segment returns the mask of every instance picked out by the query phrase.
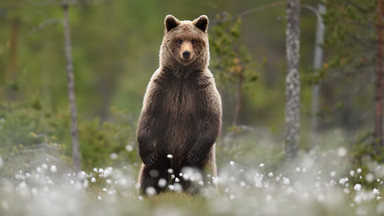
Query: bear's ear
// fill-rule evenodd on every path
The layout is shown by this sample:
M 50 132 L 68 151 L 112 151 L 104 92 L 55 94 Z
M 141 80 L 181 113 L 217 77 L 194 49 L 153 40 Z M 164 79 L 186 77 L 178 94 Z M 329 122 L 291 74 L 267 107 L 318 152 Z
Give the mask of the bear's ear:
M 171 15 L 167 15 L 165 18 L 164 23 L 166 30 L 166 32 L 168 32 L 172 29 L 176 27 L 180 24 L 180 21 L 178 19 Z
M 201 16 L 193 21 L 193 23 L 194 25 L 205 33 L 207 32 L 208 26 L 208 17 L 205 15 L 201 15 Z

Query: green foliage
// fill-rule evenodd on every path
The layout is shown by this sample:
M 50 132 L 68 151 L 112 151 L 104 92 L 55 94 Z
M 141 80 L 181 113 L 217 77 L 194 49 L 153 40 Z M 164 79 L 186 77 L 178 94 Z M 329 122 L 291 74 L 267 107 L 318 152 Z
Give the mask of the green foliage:
M 0 103 L 0 155 L 4 161 L 4 164 L 13 164 L 7 169 L 0 169 L 4 175 L 9 175 L 14 173 L 18 170 L 27 168 L 36 163 L 51 158 L 57 158 L 60 164 L 65 167 L 72 165 L 71 154 L 71 140 L 69 130 L 69 116 L 68 112 L 53 114 L 40 100 L 31 100 L 30 102 L 16 103 Z M 121 111 L 114 109 L 112 117 L 110 121 L 101 123 L 100 120 L 80 121 L 79 125 L 82 166 L 83 170 L 91 170 L 95 167 L 118 165 L 126 163 L 133 164 L 137 162 L 135 136 L 135 125 L 131 117 Z
M 352 1 L 335 0 L 331 1 L 324 1 L 327 11 L 323 18 L 325 30 L 324 44 L 322 44 L 324 52 L 324 62 L 321 68 L 314 72 L 311 68 L 302 77 L 305 85 L 319 84 L 321 89 L 319 106 L 320 110 L 318 114 L 320 123 L 320 128 L 322 131 L 342 127 L 347 130 L 356 131 L 365 131 L 368 125 L 373 125 L 373 101 L 374 97 L 373 86 L 375 67 L 375 60 L 377 48 L 375 42 L 375 19 L 376 1 L 368 1 L 360 0 Z M 305 93 L 306 86 L 303 89 Z
M 42 160 L 46 160 L 46 155 L 50 155 L 62 159 L 65 163 L 69 162 L 68 156 L 63 153 L 64 145 L 59 143 L 62 139 L 58 135 L 58 131 L 63 130 L 57 123 L 58 119 L 49 112 L 43 104 L 38 100 L 31 100 L 30 102 L 16 103 L 4 103 L 0 104 L 0 155 L 3 159 L 5 164 L 12 164 L 12 166 L 8 166 L 8 169 L 1 169 L 0 173 L 6 176 L 11 175 L 20 169 L 27 168 Z
M 135 128 L 134 122 L 133 122 L 131 117 L 120 111 L 115 110 L 113 113 L 113 120 L 106 122 L 100 122 L 100 120 L 94 120 L 80 124 L 79 128 L 80 138 L 80 145 L 83 169 L 86 170 L 90 170 L 95 167 L 110 166 L 114 165 L 131 164 L 138 162 L 138 159 L 136 155 Z
M 284 35 L 280 34 L 284 28 L 284 22 L 274 20 L 283 13 L 284 7 L 280 6 L 258 13 L 248 15 L 239 21 L 235 20 L 215 26 L 215 14 L 227 11 L 233 14 L 238 11 L 270 4 L 268 0 L 239 2 L 229 1 L 207 1 L 203 0 L 190 2 L 173 0 L 159 1 L 153 0 L 143 1 L 139 0 L 125 1 L 89 1 L 77 0 L 72 2 L 69 10 L 78 115 L 82 121 L 100 117 L 101 122 L 110 118 L 110 106 L 123 107 L 134 119 L 138 117 L 147 82 L 158 66 L 158 54 L 163 32 L 163 21 L 166 14 L 172 14 L 181 19 L 193 19 L 202 14 L 207 14 L 210 19 L 209 35 L 211 35 L 212 67 L 224 100 L 233 98 L 233 90 L 238 77 L 234 72 L 243 67 L 245 80 L 243 87 L 245 93 L 243 115 L 249 117 L 249 124 L 268 124 L 280 129 L 281 106 L 277 106 L 284 97 L 283 89 L 284 75 L 284 53 L 281 49 L 284 44 Z M 0 2 L 0 46 L 0 71 L 8 72 L 12 55 L 10 46 L 11 40 L 10 32 L 13 18 L 18 18 L 20 23 L 16 37 L 17 50 L 15 54 L 17 68 L 12 79 L 5 79 L 5 73 L 0 73 L 0 100 L 22 100 L 38 94 L 40 100 L 56 115 L 63 110 L 67 110 L 68 104 L 64 55 L 63 28 L 62 24 L 63 14 L 60 0 L 13 0 Z M 274 61 L 266 65 L 268 70 L 260 70 L 264 65 L 260 59 L 266 59 L 266 56 Z M 224 49 L 219 56 L 214 46 L 217 40 L 219 44 L 217 48 Z M 311 32 L 312 21 L 302 32 Z M 302 47 L 312 47 L 312 40 L 308 40 Z M 220 27 L 222 36 L 215 36 Z M 226 105 L 225 109 L 230 110 L 232 104 Z M 252 113 L 264 113 L 258 117 Z M 223 62 L 224 68 L 217 69 Z M 12 4 L 19 4 L 14 8 Z
M 218 23 L 213 27 L 210 34 L 211 60 L 211 64 L 218 81 L 219 88 L 228 90 L 236 84 L 239 77 L 240 76 L 244 77 L 245 81 L 244 86 L 252 85 L 258 79 L 257 70 L 264 66 L 265 62 L 258 64 L 252 60 L 248 50 L 245 46 L 240 44 L 239 41 L 241 34 L 241 28 L 242 20 L 239 18 L 233 20 L 227 21 L 226 20 L 232 17 L 228 14 L 226 15 L 217 15 L 216 19 Z
M 211 29 L 210 37 L 211 57 L 211 67 L 216 79 L 219 90 L 223 93 L 228 93 L 231 98 L 236 97 L 235 106 L 240 109 L 233 114 L 225 114 L 228 116 L 233 116 L 233 120 L 231 124 L 238 124 L 240 120 L 240 112 L 244 112 L 245 103 L 246 99 L 253 99 L 255 88 L 255 83 L 259 77 L 259 70 L 264 67 L 266 61 L 259 63 L 253 61 L 248 49 L 241 42 L 241 33 L 242 21 L 240 18 L 234 19 L 228 14 L 224 15 L 217 15 L 214 21 L 215 25 Z M 249 100 L 250 103 L 253 100 Z
M 344 71 L 353 70 L 352 72 L 361 70 L 364 65 L 369 66 L 368 62 L 372 63 L 375 57 L 374 53 L 376 50 L 374 45 L 375 35 L 375 19 L 376 1 L 366 1 L 360 0 L 352 2 L 339 0 L 327 1 L 327 12 L 324 17 L 324 21 L 326 28 L 327 36 L 325 39 L 324 47 L 332 50 L 332 56 L 324 68 L 328 70 L 337 68 Z

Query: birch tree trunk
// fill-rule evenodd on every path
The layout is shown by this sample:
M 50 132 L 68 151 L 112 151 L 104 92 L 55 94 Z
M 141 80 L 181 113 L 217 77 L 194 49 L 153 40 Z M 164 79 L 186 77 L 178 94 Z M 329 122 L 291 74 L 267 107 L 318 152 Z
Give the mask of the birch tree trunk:
M 68 10 L 69 6 L 67 0 L 63 0 L 62 6 L 64 13 L 64 30 L 65 46 L 66 66 L 68 81 L 68 90 L 70 110 L 71 122 L 72 149 L 73 164 L 75 173 L 81 170 L 80 158 L 79 143 L 78 139 L 77 114 L 76 104 L 75 91 L 75 87 L 73 71 L 73 67 L 71 51 L 71 42 L 69 25 Z
M 286 40 L 287 69 L 286 82 L 286 96 L 285 119 L 285 136 L 284 141 L 286 154 L 288 158 L 293 158 L 297 155 L 299 147 L 300 133 L 300 77 L 299 73 L 300 49 L 300 0 L 287 0 L 287 17 Z
M 375 120 L 374 135 L 375 141 L 374 145 L 377 156 L 382 152 L 383 142 L 383 93 L 384 89 L 383 87 L 384 83 L 384 79 L 383 74 L 384 73 L 383 66 L 384 42 L 384 24 L 383 20 L 384 10 L 384 0 L 378 0 L 377 14 L 376 19 L 377 39 L 377 43 L 376 66 L 376 74 L 375 97 Z
M 320 85 L 321 84 L 317 83 L 313 85 L 312 90 L 311 113 L 311 130 L 309 144 L 310 142 L 310 144 L 312 148 L 316 139 L 316 134 L 318 133 L 318 129 L 319 125 L 318 120 L 319 102 L 320 92 Z M 317 20 L 316 31 L 315 46 L 314 53 L 313 66 L 315 71 L 321 69 L 323 62 L 323 49 L 321 45 L 324 43 L 324 33 L 325 29 L 324 24 L 321 19 L 321 17 L 318 17 Z M 320 3 L 318 5 L 318 10 L 320 15 L 321 15 L 325 14 L 326 10 L 326 8 L 324 4 Z

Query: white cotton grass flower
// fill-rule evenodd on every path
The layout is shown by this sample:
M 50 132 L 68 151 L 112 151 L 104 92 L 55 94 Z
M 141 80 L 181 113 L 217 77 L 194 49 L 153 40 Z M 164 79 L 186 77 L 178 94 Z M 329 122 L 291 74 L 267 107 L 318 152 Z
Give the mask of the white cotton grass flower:
M 348 188 L 344 188 L 343 191 L 345 194 L 350 194 L 350 190 Z
M 362 187 L 362 185 L 360 184 L 355 184 L 354 189 L 356 191 L 360 191 Z
M 103 168 L 99 168 L 98 171 L 101 175 L 104 171 L 104 169 Z
M 57 172 L 57 167 L 54 165 L 53 164 L 50 168 L 50 172 L 55 173 Z
M 351 177 L 353 177 L 355 173 L 355 171 L 354 170 L 350 170 L 349 174 L 350 174 Z
M 343 157 L 347 155 L 347 149 L 344 147 L 340 147 L 339 149 L 338 147 L 337 154 L 339 157 Z
M 379 195 L 380 193 L 378 189 L 374 188 L 373 191 L 372 191 L 374 195 Z
M 169 185 L 168 188 L 169 190 L 174 191 L 175 189 L 174 185 Z
M 127 149 L 125 150 L 129 152 L 133 151 L 133 146 L 131 145 L 126 145 L 125 149 Z
M 85 171 L 81 171 L 79 174 L 80 179 L 84 179 L 87 178 L 87 173 Z M 52 168 L 51 167 L 51 169 L 52 169 Z
M 235 166 L 235 162 L 233 161 L 231 161 L 229 162 L 230 166 Z
M 212 177 L 212 181 L 214 185 L 220 184 L 219 183 L 220 180 L 219 177 Z
M 366 173 L 365 180 L 370 183 L 374 181 L 375 177 L 372 173 L 368 173 L 367 175 Z
M 113 168 L 111 167 L 107 167 L 104 171 L 103 169 L 103 173 L 102 173 L 104 178 L 105 178 L 109 177 L 112 173 L 113 172 Z
M 339 184 L 342 185 L 346 184 L 349 180 L 347 177 L 343 177 L 345 178 L 340 178 L 339 180 Z
M 243 215 L 250 215 L 254 212 L 260 210 L 260 214 L 271 215 L 282 215 L 292 203 L 299 203 L 303 208 L 288 213 L 297 214 L 301 211 L 308 210 L 314 204 L 319 204 L 330 209 L 342 209 L 349 214 L 356 213 L 356 209 L 370 205 L 369 213 L 384 212 L 384 197 L 381 192 L 384 176 L 379 174 L 381 164 L 372 161 L 359 167 L 344 166 L 338 167 L 334 165 L 334 161 L 329 159 L 342 160 L 346 159 L 337 154 L 338 148 L 328 152 L 324 162 L 321 155 L 310 159 L 309 157 L 299 158 L 297 163 L 277 169 L 269 168 L 275 166 L 266 160 L 254 161 L 247 163 L 238 158 L 227 160 L 218 172 L 209 174 L 193 168 L 178 170 L 169 170 L 169 179 L 160 175 L 156 169 L 147 173 L 157 181 L 151 187 L 140 190 L 147 196 L 157 196 L 159 192 L 158 188 L 175 192 L 183 192 L 182 183 L 188 181 L 199 189 L 199 195 L 210 198 L 203 207 L 205 212 L 220 215 L 230 215 L 237 213 L 240 205 Z M 146 213 L 160 215 L 157 210 L 147 209 L 151 198 L 147 199 L 137 194 L 140 188 L 137 178 L 137 166 L 133 164 L 102 166 L 92 169 L 88 172 L 82 171 L 75 173 L 67 168 L 64 164 L 47 160 L 22 170 L 17 170 L 13 178 L 16 183 L 12 185 L 0 185 L 0 194 L 3 187 L 6 194 L 9 186 L 14 189 L 16 198 L 19 197 L 32 207 L 33 213 L 47 211 L 54 207 L 56 203 L 63 203 L 85 214 L 90 214 L 88 207 L 116 215 L 122 214 L 122 208 L 112 208 L 121 204 L 122 200 L 128 199 L 135 205 L 141 202 L 137 207 L 131 206 L 135 213 Z M 6 210 L 5 206 L 15 206 L 16 201 L 9 201 L 13 195 L 11 196 L 1 196 L 0 201 L 0 210 Z M 50 200 L 44 204 L 43 208 L 38 206 L 43 196 Z M 175 156 L 166 153 L 164 159 L 173 162 Z M 184 200 L 179 207 L 175 207 L 180 210 L 180 215 L 186 212 L 183 208 Z M 370 188 L 360 182 L 371 182 L 374 186 Z M 168 210 L 168 206 L 161 205 L 159 209 Z M 220 190 L 220 196 L 216 197 L 217 185 Z M 247 205 L 247 203 L 259 203 L 256 205 Z M 59 211 L 67 212 L 60 207 Z M 31 205 L 29 200 L 38 207 Z M 69 196 L 73 199 L 67 202 Z M 181 196 L 176 199 L 185 199 Z M 157 199 L 162 199 L 160 195 Z M 93 206 L 94 202 L 98 206 Z
M 197 182 L 204 179 L 203 178 L 203 177 L 201 173 L 197 170 L 193 168 L 186 167 L 182 169 L 183 177 L 184 180 L 189 180 L 193 182 Z
M 330 175 L 331 177 L 335 177 L 337 173 L 336 171 L 331 171 Z
M 290 183 L 290 179 L 285 177 L 283 177 L 283 184 L 285 185 L 289 185 Z
M 118 154 L 114 152 L 110 154 L 110 158 L 114 160 L 116 160 L 118 158 Z
M 177 183 L 175 183 L 174 186 L 174 191 L 179 193 L 182 192 L 182 188 L 181 184 Z
M 160 178 L 158 182 L 158 186 L 162 188 L 166 186 L 167 182 L 164 178 Z

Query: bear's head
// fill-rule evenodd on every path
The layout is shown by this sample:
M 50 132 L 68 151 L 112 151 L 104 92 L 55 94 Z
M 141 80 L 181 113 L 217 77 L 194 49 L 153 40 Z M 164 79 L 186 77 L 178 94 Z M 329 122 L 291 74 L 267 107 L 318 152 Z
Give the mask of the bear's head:
M 192 63 L 204 64 L 201 66 L 207 66 L 209 59 L 209 50 L 207 30 L 208 26 L 208 18 L 205 14 L 192 21 L 180 21 L 172 15 L 167 15 L 164 20 L 165 30 L 161 51 L 161 62 L 164 63 L 166 62 L 169 63 L 173 60 L 185 66 L 189 65 Z

